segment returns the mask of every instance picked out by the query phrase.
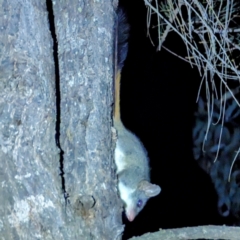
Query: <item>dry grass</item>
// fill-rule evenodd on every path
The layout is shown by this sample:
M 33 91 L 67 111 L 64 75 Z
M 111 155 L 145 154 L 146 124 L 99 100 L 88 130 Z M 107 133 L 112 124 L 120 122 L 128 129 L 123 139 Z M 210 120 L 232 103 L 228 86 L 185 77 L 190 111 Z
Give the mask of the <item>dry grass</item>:
M 228 82 L 233 81 L 240 81 L 240 72 L 238 66 L 240 51 L 240 28 L 238 28 L 240 24 L 240 0 L 174 0 L 167 0 L 163 3 L 159 4 L 157 0 L 144 0 L 146 6 L 148 10 L 147 22 L 148 29 L 150 27 L 153 14 L 157 16 L 158 25 L 157 25 L 159 41 L 158 50 L 164 47 L 163 44 L 169 32 L 173 31 L 179 35 L 186 45 L 187 53 L 186 57 L 179 57 L 183 59 L 193 66 L 197 67 L 202 80 L 199 89 L 197 100 L 198 101 L 201 88 L 204 86 L 206 95 L 208 118 L 207 131 L 204 139 L 206 139 L 211 125 L 220 123 L 223 127 L 226 110 L 226 101 L 232 97 L 240 108 L 240 104 L 235 95 L 237 90 L 239 93 L 239 88 L 231 89 Z M 213 123 L 212 119 L 213 113 L 217 109 L 214 109 L 214 103 L 216 99 L 220 103 L 219 116 L 218 121 Z M 221 142 L 222 133 L 220 130 L 218 149 L 216 154 L 215 161 L 217 160 Z M 231 169 L 239 153 L 239 149 L 236 156 L 233 160 Z M 220 82 L 220 86 L 217 86 L 216 79 Z

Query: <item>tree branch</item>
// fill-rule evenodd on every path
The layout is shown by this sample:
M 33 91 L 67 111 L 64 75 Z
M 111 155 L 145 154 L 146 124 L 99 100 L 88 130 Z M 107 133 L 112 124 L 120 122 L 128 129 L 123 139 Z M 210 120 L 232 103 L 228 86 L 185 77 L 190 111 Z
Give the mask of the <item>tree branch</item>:
M 199 239 L 211 239 L 216 240 L 214 239 L 231 240 L 239 240 L 240 232 L 240 227 L 217 226 L 215 226 L 209 225 L 209 226 L 190 227 L 175 229 L 161 230 L 158 232 L 145 234 L 139 237 L 134 237 L 128 240 L 134 239 L 135 240 L 185 240 L 192 239 L 190 240 Z

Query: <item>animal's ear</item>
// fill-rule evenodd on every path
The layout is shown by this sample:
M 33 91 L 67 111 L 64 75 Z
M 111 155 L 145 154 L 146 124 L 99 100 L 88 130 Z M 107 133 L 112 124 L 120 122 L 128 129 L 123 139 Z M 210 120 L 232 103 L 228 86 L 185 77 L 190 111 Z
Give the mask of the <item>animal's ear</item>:
M 139 190 L 144 191 L 147 197 L 153 197 L 159 194 L 161 190 L 160 186 L 153 184 L 152 184 L 149 182 L 145 180 L 144 180 L 140 182 L 139 185 Z

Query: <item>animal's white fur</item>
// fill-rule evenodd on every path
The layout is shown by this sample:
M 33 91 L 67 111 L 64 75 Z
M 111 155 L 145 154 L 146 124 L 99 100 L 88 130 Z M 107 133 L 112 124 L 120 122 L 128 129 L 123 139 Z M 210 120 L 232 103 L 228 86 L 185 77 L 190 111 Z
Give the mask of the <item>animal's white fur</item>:
M 115 154 L 114 152 L 115 156 L 115 161 L 117 168 L 117 174 L 123 170 L 124 170 L 126 165 L 125 161 L 123 161 L 124 157 L 124 153 L 121 150 L 118 143 L 116 143 Z
M 118 185 L 121 198 L 125 203 L 127 207 L 132 206 L 134 204 L 132 200 L 131 195 L 135 190 L 136 189 L 132 189 L 123 184 L 124 183 L 119 182 L 119 184 Z

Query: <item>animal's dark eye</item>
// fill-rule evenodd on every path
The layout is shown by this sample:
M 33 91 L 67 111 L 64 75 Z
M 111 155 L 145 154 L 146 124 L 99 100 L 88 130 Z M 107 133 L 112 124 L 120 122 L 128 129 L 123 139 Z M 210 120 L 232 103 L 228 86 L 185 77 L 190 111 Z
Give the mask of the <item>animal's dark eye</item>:
M 140 199 L 139 201 L 138 199 L 137 206 L 138 208 L 142 208 L 141 207 L 143 203 L 144 202 Z

